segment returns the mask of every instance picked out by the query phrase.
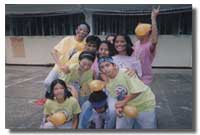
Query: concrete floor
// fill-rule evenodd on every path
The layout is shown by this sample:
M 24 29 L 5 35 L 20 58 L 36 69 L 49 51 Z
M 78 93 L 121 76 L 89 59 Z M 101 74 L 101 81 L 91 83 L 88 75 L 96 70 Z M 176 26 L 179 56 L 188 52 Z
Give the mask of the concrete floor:
M 157 68 L 153 70 L 154 74 L 154 82 L 152 88 L 156 96 L 157 104 L 156 108 L 158 123 L 158 129 L 175 130 L 183 131 L 183 129 L 194 130 L 195 126 L 195 88 L 193 88 L 193 84 L 192 69 L 157 69 Z M 51 69 L 51 67 L 42 67 L 20 66 L 6 66 L 5 82 L 6 86 L 5 99 L 6 123 L 6 128 L 11 129 L 38 129 L 42 118 L 42 106 L 33 105 L 32 101 L 39 98 L 43 98 L 45 91 L 42 83 L 48 73 Z

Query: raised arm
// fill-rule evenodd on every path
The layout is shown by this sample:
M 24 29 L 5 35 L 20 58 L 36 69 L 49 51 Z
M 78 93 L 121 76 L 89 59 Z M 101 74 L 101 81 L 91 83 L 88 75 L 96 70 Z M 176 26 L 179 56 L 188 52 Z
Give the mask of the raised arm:
M 152 44 L 155 45 L 156 45 L 158 41 L 158 36 L 157 21 L 156 20 L 159 13 L 160 6 L 156 7 L 158 8 L 153 8 L 151 15 L 152 27 L 152 34 L 151 32 Z

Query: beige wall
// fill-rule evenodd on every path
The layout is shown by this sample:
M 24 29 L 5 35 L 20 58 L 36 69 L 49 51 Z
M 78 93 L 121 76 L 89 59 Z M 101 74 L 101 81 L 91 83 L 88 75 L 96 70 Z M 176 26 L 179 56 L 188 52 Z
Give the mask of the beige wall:
M 160 35 L 159 38 L 159 42 L 156 57 L 154 61 L 153 66 L 159 66 L 164 67 L 162 66 L 175 67 L 192 67 L 192 36 L 190 35 L 173 36 L 171 35 Z M 9 64 L 46 64 L 53 63 L 53 60 L 50 54 L 51 49 L 65 36 L 24 36 L 24 41 L 25 57 L 14 57 L 12 53 L 12 48 L 10 38 L 8 35 L 6 38 L 5 44 L 6 52 L 6 63 Z M 131 36 L 131 37 L 134 42 L 135 38 L 135 37 Z
M 25 56 L 24 58 L 20 57 L 14 57 L 12 53 L 12 48 L 11 44 L 10 37 L 6 37 L 6 44 L 5 42 L 6 48 L 6 63 L 9 64 L 46 64 L 53 63 L 53 60 L 50 53 L 52 48 L 64 37 L 62 36 L 44 36 L 46 37 L 38 36 L 23 36 L 24 40 Z
M 156 57 L 153 64 L 155 66 L 163 66 L 180 67 L 192 67 L 192 36 L 186 36 L 182 35 L 184 36 L 160 36 L 159 39 L 159 44 L 157 52 Z

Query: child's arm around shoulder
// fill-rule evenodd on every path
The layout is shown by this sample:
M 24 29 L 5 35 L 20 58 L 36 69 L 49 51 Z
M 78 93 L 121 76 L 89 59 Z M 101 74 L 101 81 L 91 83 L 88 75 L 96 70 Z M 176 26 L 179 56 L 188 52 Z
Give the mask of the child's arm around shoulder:
M 127 103 L 135 98 L 141 94 L 141 92 L 137 93 L 131 94 L 133 93 L 131 93 L 124 97 L 126 98 L 122 99 L 124 100 L 118 101 L 117 102 L 115 105 L 116 108 L 123 108 L 126 104 L 127 106 Z

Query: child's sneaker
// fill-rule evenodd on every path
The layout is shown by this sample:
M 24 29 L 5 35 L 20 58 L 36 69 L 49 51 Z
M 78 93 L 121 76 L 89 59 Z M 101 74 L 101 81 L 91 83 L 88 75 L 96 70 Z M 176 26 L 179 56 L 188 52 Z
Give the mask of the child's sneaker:
M 39 105 L 44 105 L 47 99 L 46 98 L 42 98 L 37 100 L 34 102 L 34 104 Z

